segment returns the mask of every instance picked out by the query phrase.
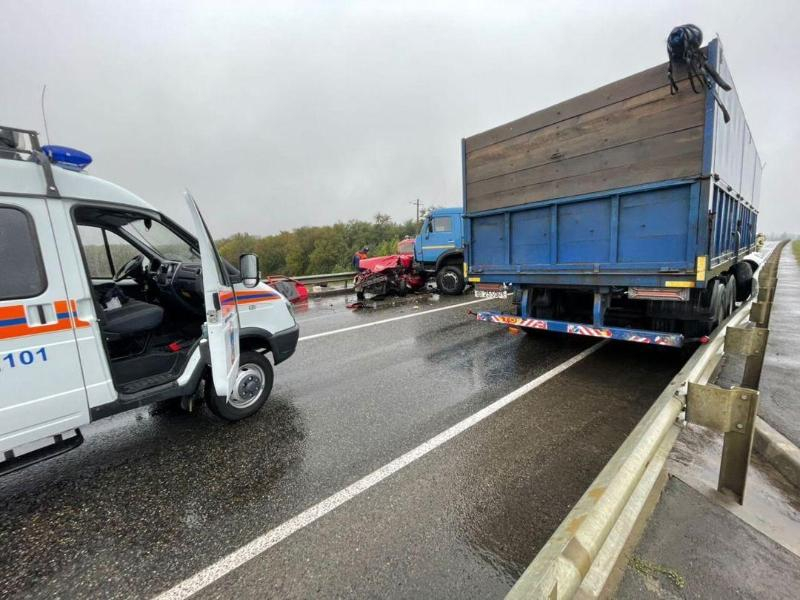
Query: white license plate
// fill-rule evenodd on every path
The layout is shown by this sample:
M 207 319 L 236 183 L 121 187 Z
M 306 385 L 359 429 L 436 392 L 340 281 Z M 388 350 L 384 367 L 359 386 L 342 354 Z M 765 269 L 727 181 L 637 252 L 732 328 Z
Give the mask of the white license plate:
M 510 292 L 503 290 L 485 290 L 477 289 L 473 292 L 476 298 L 494 298 L 498 299 L 507 298 Z

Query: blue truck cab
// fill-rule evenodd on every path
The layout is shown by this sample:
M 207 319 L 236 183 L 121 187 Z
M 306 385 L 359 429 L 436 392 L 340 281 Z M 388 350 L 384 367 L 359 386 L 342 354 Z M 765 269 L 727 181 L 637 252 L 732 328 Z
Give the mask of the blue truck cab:
M 439 291 L 447 295 L 457 295 L 463 292 L 465 285 L 463 238 L 463 210 L 459 207 L 434 209 L 425 215 L 419 232 L 414 242 L 414 258 L 416 270 L 435 277 Z
M 709 77 L 698 86 L 680 66 L 675 70 L 676 90 L 668 84 L 666 63 L 471 137 L 462 141 L 467 279 L 476 285 L 476 294 L 512 294 L 513 302 L 509 312 L 481 311 L 478 319 L 518 327 L 673 346 L 704 338 L 753 291 L 753 272 L 759 263 L 755 251 L 762 166 L 718 38 L 701 50 L 728 86 L 723 87 Z

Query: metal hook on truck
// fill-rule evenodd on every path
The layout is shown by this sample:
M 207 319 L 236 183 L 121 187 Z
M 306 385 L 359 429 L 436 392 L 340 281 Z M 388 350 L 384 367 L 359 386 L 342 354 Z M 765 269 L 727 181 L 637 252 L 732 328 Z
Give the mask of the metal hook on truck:
M 79 428 L 98 419 L 158 401 L 178 399 L 187 407 L 202 401 L 222 420 L 235 421 L 253 415 L 265 404 L 273 385 L 273 367 L 293 355 L 300 334 L 290 304 L 279 292 L 261 281 L 256 255 L 241 255 L 238 270 L 219 256 L 196 202 L 187 191 L 186 200 L 195 231 L 190 233 L 146 202 L 118 186 L 84 172 L 92 157 L 82 152 L 61 146 L 40 146 L 36 131 L 0 126 L 0 392 L 0 475 L 76 447 L 83 440 Z

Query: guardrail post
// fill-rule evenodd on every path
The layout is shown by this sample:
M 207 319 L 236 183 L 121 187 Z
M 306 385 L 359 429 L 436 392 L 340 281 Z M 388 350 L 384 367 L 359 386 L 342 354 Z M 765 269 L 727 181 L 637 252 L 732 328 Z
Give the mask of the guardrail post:
M 768 327 L 771 310 L 773 302 L 755 302 L 751 305 L 750 314 L 750 320 L 760 328 L 764 328 Z
M 722 455 L 718 485 L 718 491 L 727 490 L 734 494 L 739 504 L 743 503 L 747 474 L 752 447 L 757 413 L 759 393 L 755 390 L 737 387 L 726 389 L 713 385 L 704 385 L 688 382 L 686 419 L 690 422 L 713 429 L 724 434 Z
M 724 345 L 725 354 L 732 354 L 742 356 L 746 358 L 741 384 L 742 387 L 754 390 L 758 389 L 769 333 L 768 329 L 757 327 L 727 327 Z
M 759 302 L 773 302 L 775 293 L 775 287 L 765 287 L 761 286 L 758 291 L 757 300 Z

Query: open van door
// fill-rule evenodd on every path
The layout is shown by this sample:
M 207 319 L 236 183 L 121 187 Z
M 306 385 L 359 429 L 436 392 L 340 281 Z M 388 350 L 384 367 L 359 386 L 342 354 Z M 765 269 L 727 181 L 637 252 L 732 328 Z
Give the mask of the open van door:
M 213 240 L 196 203 L 190 193 L 186 190 L 185 195 L 189 209 L 193 219 L 201 256 L 202 275 L 206 316 L 207 337 L 214 387 L 217 394 L 229 400 L 234 389 L 239 369 L 239 319 L 234 291 L 223 263 L 214 245 Z

